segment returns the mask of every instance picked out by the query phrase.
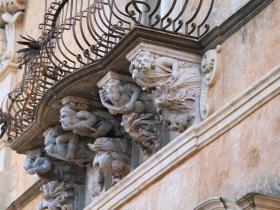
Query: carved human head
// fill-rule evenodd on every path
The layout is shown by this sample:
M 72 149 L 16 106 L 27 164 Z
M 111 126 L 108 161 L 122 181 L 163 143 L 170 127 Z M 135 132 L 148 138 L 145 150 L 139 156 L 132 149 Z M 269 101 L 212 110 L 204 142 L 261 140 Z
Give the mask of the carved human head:
M 114 98 L 112 99 L 118 100 L 121 96 L 121 89 L 122 85 L 120 80 L 111 78 L 111 79 L 108 80 L 104 86 L 104 88 L 105 88 L 109 98 Z
M 78 123 L 77 114 L 77 106 L 76 108 L 75 104 L 69 103 L 70 104 L 65 104 L 60 110 L 60 119 L 61 125 L 64 131 L 65 130 L 72 130 L 74 125 Z
M 63 134 L 63 132 L 60 126 L 55 126 L 57 127 L 52 127 L 47 129 L 43 134 L 44 138 L 45 136 L 44 142 L 45 146 L 45 150 L 48 154 L 55 153 L 56 153 L 56 138 L 61 135 Z
M 94 164 L 97 163 L 103 168 L 110 168 L 112 163 L 113 159 L 118 159 L 127 162 L 129 161 L 129 156 L 130 148 L 126 139 L 116 138 L 103 137 L 101 138 L 96 139 L 94 144 L 88 144 L 89 148 L 93 151 L 95 152 Z
M 147 51 L 143 51 L 141 52 L 137 55 L 136 59 L 135 59 L 139 66 L 138 67 L 139 70 L 144 71 L 152 69 L 152 65 L 154 61 L 154 57 L 153 54 Z

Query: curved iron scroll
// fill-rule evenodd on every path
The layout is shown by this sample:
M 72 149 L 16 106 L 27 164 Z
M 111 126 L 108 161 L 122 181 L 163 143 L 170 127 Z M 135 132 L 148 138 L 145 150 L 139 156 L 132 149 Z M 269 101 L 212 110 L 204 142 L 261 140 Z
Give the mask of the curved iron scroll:
M 158 30 L 167 31 L 195 39 L 199 39 L 209 31 L 210 27 L 206 22 L 213 8 L 214 0 L 170 0 L 126 0 L 55 0 L 48 4 L 46 0 L 46 6 L 44 20 L 39 27 L 42 31 L 42 34 L 37 41 L 27 37 L 23 43 L 29 47 L 21 51 L 21 60 L 24 70 L 23 80 L 8 96 L 5 109 L 11 117 L 7 129 L 7 133 L 10 141 L 12 141 L 22 133 L 35 119 L 35 111 L 40 101 L 44 94 L 52 85 L 80 67 L 92 63 L 96 62 L 103 57 L 127 34 L 132 30 L 135 25 L 140 25 Z M 28 39 L 36 46 L 36 49 L 32 48 L 32 44 L 28 43 Z

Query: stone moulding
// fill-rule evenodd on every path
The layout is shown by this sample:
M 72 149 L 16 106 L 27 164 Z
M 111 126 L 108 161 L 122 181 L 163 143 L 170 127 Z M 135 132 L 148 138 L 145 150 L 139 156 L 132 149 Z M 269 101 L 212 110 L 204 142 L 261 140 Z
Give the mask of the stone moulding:
M 214 113 L 205 120 L 199 124 L 190 128 L 175 139 L 159 151 L 153 156 L 129 174 L 112 188 L 99 197 L 85 209 L 87 210 L 96 209 L 116 209 L 131 198 L 139 193 L 165 174 L 181 161 L 190 157 L 195 153 L 215 140 L 216 138 L 224 133 L 253 112 L 267 102 L 280 93 L 280 65 L 278 65 L 237 97 L 218 111 Z
M 197 206 L 194 210 L 228 210 L 226 209 L 235 210 L 245 210 L 272 209 L 279 209 L 280 203 L 280 197 L 273 197 L 261 194 L 250 193 L 237 200 L 232 199 L 224 197 L 219 197 L 208 199 L 209 200 L 203 202 Z

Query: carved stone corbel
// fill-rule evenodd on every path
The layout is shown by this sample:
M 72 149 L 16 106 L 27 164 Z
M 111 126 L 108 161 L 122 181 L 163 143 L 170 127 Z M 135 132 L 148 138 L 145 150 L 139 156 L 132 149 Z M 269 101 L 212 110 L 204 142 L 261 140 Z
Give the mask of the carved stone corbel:
M 202 58 L 201 66 L 202 78 L 202 86 L 200 102 L 200 114 L 202 119 L 206 119 L 213 112 L 213 108 L 211 104 L 207 101 L 208 95 L 208 89 L 214 86 L 216 82 L 218 74 L 218 55 L 221 49 L 220 45 L 219 45 L 215 48 L 217 49 L 212 49 L 205 52 Z
M 192 125 L 201 121 L 199 110 L 199 101 L 201 90 L 201 85 L 202 81 L 200 70 L 200 56 L 189 53 L 181 52 L 158 46 L 141 43 L 131 52 L 126 56 L 131 63 L 129 70 L 135 82 L 145 90 L 149 91 L 152 95 L 153 101 L 155 105 L 157 112 L 160 116 L 162 122 L 165 122 L 170 130 L 178 132 L 182 132 Z
M 91 192 L 93 196 L 97 195 L 103 190 L 104 186 L 104 174 L 107 173 L 112 174 L 113 184 L 117 182 L 128 174 L 130 170 L 131 144 L 126 139 L 118 138 L 113 138 L 103 137 L 95 140 L 94 144 L 89 144 L 89 148 L 95 153 L 95 157 L 93 161 L 93 167 L 95 169 L 92 175 L 90 187 Z
M 85 182 L 85 169 L 73 164 L 62 161 L 51 160 L 49 157 L 47 157 L 43 151 L 39 149 L 35 149 L 27 152 L 26 157 L 24 164 L 24 168 L 28 174 L 36 174 L 43 178 L 47 179 L 48 180 L 55 180 L 70 183 L 84 184 Z
M 48 155 L 49 156 L 55 159 L 72 162 L 75 163 L 80 166 L 84 166 L 92 162 L 94 155 L 88 148 L 87 145 L 91 140 L 90 138 L 82 137 L 79 136 L 71 132 L 66 132 L 62 130 L 60 126 L 55 126 L 57 127 L 52 127 L 46 130 L 43 135 L 44 135 L 45 139 L 44 141 L 45 145 L 45 150 Z
M 106 112 L 95 107 L 102 106 L 95 102 L 88 100 L 84 98 L 72 96 L 69 96 L 62 99 L 63 106 L 60 111 L 60 120 L 62 129 L 66 131 L 71 131 L 76 134 L 82 136 L 90 137 L 94 139 L 105 136 L 121 136 L 122 132 L 118 122 L 113 116 Z
M 98 82 L 97 86 L 102 90 L 99 91 L 102 104 L 114 115 L 122 115 L 122 120 L 121 124 L 126 132 L 135 140 L 145 156 L 149 156 L 155 153 L 160 147 L 160 138 L 160 125 L 159 116 L 156 114 L 155 109 L 152 103 L 151 96 L 147 93 L 141 90 L 134 82 L 131 77 L 110 71 Z
M 74 185 L 56 181 L 51 181 L 44 185 L 40 188 L 43 193 L 43 199 L 40 204 L 38 209 L 41 210 L 45 209 L 60 210 L 74 210 Z

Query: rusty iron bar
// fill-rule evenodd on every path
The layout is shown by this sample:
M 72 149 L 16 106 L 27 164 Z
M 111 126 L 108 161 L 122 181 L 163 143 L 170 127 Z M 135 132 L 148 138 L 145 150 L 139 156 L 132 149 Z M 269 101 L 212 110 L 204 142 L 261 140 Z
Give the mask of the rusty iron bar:
M 132 0 L 128 1 L 118 0 L 54 0 L 50 2 L 46 0 L 46 5 L 43 23 L 38 26 L 43 32 L 36 42 L 40 47 L 34 51 L 31 46 L 20 57 L 21 64 L 23 67 L 24 73 L 22 81 L 13 91 L 9 93 L 6 101 L 0 112 L 0 121 L 4 126 L 0 136 L 6 131 L 10 142 L 17 138 L 21 133 L 25 131 L 36 118 L 35 114 L 39 103 L 46 91 L 58 81 L 84 65 L 96 62 L 103 57 L 122 40 L 124 36 L 130 32 L 136 25 L 144 26 L 152 29 L 166 31 L 194 39 L 198 40 L 210 30 L 210 26 L 207 22 L 213 8 L 214 0 L 157 0 L 153 1 L 141 0 Z M 33 45 L 30 43 L 24 43 L 27 45 Z

